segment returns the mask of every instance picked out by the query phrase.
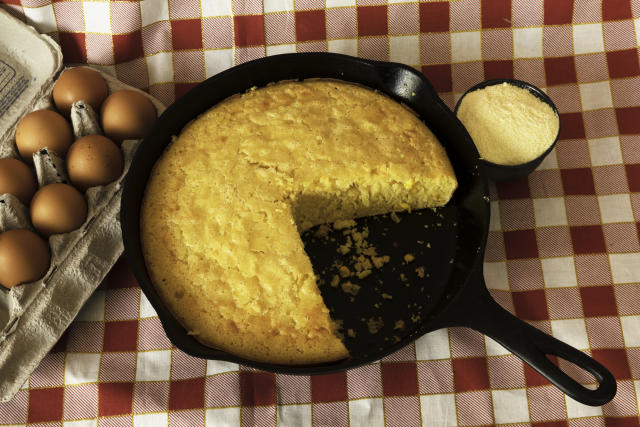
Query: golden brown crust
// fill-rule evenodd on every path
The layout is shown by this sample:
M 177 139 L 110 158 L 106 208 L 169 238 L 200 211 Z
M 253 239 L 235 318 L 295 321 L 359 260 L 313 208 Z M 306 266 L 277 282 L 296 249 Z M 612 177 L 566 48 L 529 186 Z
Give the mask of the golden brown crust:
M 444 150 L 426 126 L 399 104 L 386 97 L 354 85 L 332 81 L 282 82 L 229 99 L 210 109 L 185 128 L 156 163 L 143 200 L 141 222 L 143 251 L 151 278 L 168 307 L 201 342 L 250 359 L 275 363 L 302 364 L 337 360 L 348 356 L 319 292 L 310 261 L 306 255 L 298 232 L 319 223 L 405 209 L 444 205 L 458 185 Z

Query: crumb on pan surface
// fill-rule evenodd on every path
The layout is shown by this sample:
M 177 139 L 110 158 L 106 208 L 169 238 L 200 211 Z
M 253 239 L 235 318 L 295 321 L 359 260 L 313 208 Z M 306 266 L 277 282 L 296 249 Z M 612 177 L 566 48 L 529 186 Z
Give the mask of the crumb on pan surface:
M 346 220 L 337 226 L 349 226 L 352 218 L 404 210 L 445 205 L 458 184 L 445 151 L 430 130 L 409 110 L 389 98 L 356 85 L 326 80 L 278 83 L 229 98 L 192 121 L 168 147 L 156 163 L 143 198 L 141 216 L 141 238 L 144 257 L 153 284 L 172 313 L 202 343 L 252 360 L 289 364 L 320 363 L 344 358 L 349 355 L 322 299 L 309 258 L 299 234 L 314 225 Z

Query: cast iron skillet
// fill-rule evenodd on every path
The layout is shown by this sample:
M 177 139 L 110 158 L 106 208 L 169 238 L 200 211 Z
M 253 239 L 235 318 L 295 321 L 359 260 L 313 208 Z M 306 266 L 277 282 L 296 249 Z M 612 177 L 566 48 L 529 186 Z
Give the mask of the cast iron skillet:
M 482 268 L 490 214 L 487 184 L 478 167 L 478 154 L 466 130 L 440 99 L 423 75 L 404 65 L 370 61 L 337 54 L 309 53 L 272 56 L 242 64 L 210 78 L 197 86 L 167 109 L 139 147 L 125 182 L 121 210 L 122 231 L 127 258 L 145 294 L 157 312 L 169 338 L 178 348 L 196 357 L 230 361 L 274 372 L 309 375 L 348 369 L 374 361 L 399 349 L 427 332 L 450 326 L 470 327 L 494 339 L 534 368 L 569 396 L 587 405 L 601 405 L 611 400 L 617 391 L 614 377 L 599 363 L 585 354 L 514 317 L 493 300 L 484 283 Z M 335 249 L 345 238 L 341 230 L 334 231 L 329 239 L 314 239 L 312 230 L 302 236 L 320 281 L 322 294 L 334 318 L 344 320 L 344 330 L 350 332 L 344 342 L 351 355 L 348 359 L 324 364 L 297 366 L 287 366 L 251 361 L 199 344 L 172 316 L 156 293 L 147 273 L 141 250 L 139 222 L 140 206 L 146 183 L 155 162 L 174 136 L 193 118 L 229 96 L 276 81 L 309 78 L 330 78 L 353 82 L 375 89 L 405 104 L 418 114 L 437 136 L 447 150 L 460 186 L 446 207 L 433 211 L 428 209 L 400 215 L 400 220 L 386 216 L 358 219 L 358 227 L 370 229 L 369 240 L 381 255 L 390 254 L 390 262 L 368 277 L 353 281 L 361 286 L 359 294 L 353 297 L 327 284 L 335 272 L 331 269 L 335 261 L 341 262 Z M 588 389 L 568 376 L 545 356 L 554 355 L 577 365 L 592 374 L 599 384 L 596 390 Z M 341 261 L 348 262 L 349 253 Z M 416 259 L 405 258 L 410 253 Z

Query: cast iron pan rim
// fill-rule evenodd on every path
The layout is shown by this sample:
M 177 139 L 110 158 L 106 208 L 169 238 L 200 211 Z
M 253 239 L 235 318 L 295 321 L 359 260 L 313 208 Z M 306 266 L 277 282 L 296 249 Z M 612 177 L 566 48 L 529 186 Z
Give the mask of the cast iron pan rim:
M 467 148 L 479 158 L 477 151 L 463 125 L 439 97 L 426 77 L 414 69 L 404 64 L 370 60 L 333 53 L 312 52 L 308 53 L 284 54 L 261 58 L 238 65 L 209 78 L 192 89 L 166 109 L 149 133 L 145 137 L 135 154 L 124 184 L 121 211 L 125 215 L 129 215 L 131 205 L 140 204 L 142 200 L 131 200 L 131 188 L 135 179 L 140 177 L 138 172 L 140 161 L 144 154 L 143 146 L 153 140 L 159 124 L 166 120 L 170 120 L 172 115 L 191 102 L 200 91 L 211 90 L 223 80 L 243 69 L 248 69 L 270 62 L 286 65 L 287 58 L 299 61 L 309 58 L 324 58 L 328 61 L 336 62 L 336 69 L 347 64 L 357 64 L 374 68 L 378 71 L 391 71 L 395 73 L 404 70 L 418 77 L 427 94 L 422 102 L 431 102 L 450 116 L 468 137 Z M 205 352 L 183 347 L 178 338 L 183 335 L 181 331 L 176 332 L 170 322 L 178 321 L 164 304 L 154 288 L 145 267 L 140 271 L 135 263 L 130 263 L 144 293 L 155 310 L 170 341 L 179 349 L 193 356 L 213 360 L 219 360 L 237 363 L 254 368 L 277 373 L 300 375 L 324 374 L 348 370 L 374 362 L 402 348 L 422 335 L 442 327 L 424 320 L 420 328 L 397 343 L 389 344 L 372 355 L 355 359 L 349 358 L 327 363 L 296 365 L 286 365 L 262 362 L 247 359 L 213 348 Z M 121 224 L 126 258 L 131 260 L 143 259 L 141 252 L 133 249 L 139 247 L 139 234 L 130 232 L 128 221 L 122 219 Z M 489 224 L 486 220 L 481 235 L 481 253 L 484 253 Z M 453 294 L 459 293 L 473 279 L 472 274 L 468 274 L 464 281 L 458 284 Z M 488 183 L 484 175 L 480 174 L 483 194 L 488 194 Z M 475 257 L 473 265 L 473 270 L 482 265 L 482 257 Z M 399 95 L 371 88 L 397 100 Z M 490 206 L 486 203 L 484 217 L 488 218 Z M 367 85 L 356 80 L 343 79 L 358 84 Z M 437 317 L 436 309 L 430 318 Z M 215 104 L 202 109 L 202 113 Z M 248 86 L 243 90 L 249 90 L 252 86 Z M 165 134 L 161 132 L 161 137 L 166 138 Z
M 529 90 L 535 96 L 551 107 L 560 122 L 559 113 L 555 105 L 548 95 L 539 88 L 527 82 L 520 80 L 508 78 L 497 78 L 480 82 L 464 92 L 457 102 L 454 109 L 454 113 L 457 118 L 457 112 L 464 97 L 468 94 L 476 90 L 482 89 L 486 87 L 503 83 L 507 83 Z M 480 161 L 492 168 L 499 169 L 507 173 L 512 172 L 516 173 L 529 168 L 535 168 L 555 147 L 559 138 L 560 132 L 560 126 L 552 144 L 542 153 L 531 161 L 525 163 L 513 165 L 506 165 L 494 163 L 480 157 Z

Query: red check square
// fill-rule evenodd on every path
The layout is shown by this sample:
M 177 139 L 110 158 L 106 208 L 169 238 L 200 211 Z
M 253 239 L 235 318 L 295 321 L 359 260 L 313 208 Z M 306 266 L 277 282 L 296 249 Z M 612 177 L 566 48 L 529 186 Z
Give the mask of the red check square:
M 454 381 L 455 391 L 459 393 L 468 391 L 489 389 L 490 387 L 487 363 L 485 358 L 481 357 L 475 358 L 456 358 L 452 359 L 452 364 L 454 376 Z
M 631 192 L 640 192 L 640 164 L 627 164 L 625 166 L 627 178 L 628 185 Z
M 449 32 L 450 14 L 449 2 L 431 2 L 429 3 L 420 3 L 419 8 L 420 32 L 424 33 L 427 32 Z
M 561 169 L 561 176 L 565 195 L 590 195 L 595 194 L 595 188 L 592 170 L 589 168 L 577 168 L 573 169 Z
M 640 66 L 638 62 L 638 56 L 637 49 L 626 49 L 628 50 L 612 51 L 606 53 L 607 59 L 607 63 L 610 77 L 614 78 L 631 77 L 640 75 Z
M 169 400 L 169 410 L 180 410 L 187 409 L 202 408 L 204 404 L 205 380 L 203 377 L 184 380 L 171 381 L 170 385 Z
M 115 352 L 136 351 L 137 345 L 138 320 L 129 320 L 127 321 L 121 321 L 105 322 L 103 349 L 104 352 Z
M 98 388 L 98 414 L 100 417 L 107 416 L 129 414 L 131 413 L 133 397 L 133 383 L 99 383 Z
M 626 108 L 616 108 L 615 110 L 618 127 L 620 133 L 623 134 L 630 134 L 628 135 L 640 134 L 640 107 L 630 107 Z
M 431 65 L 423 66 L 421 70 L 434 87 L 435 91 L 444 93 L 452 91 L 452 79 L 451 64 L 440 64 L 438 65 Z
M 550 384 L 550 382 L 529 365 L 527 363 L 523 363 L 524 368 L 525 380 L 527 387 L 531 387 L 542 386 Z M 558 364 L 557 357 L 547 355 L 547 358 L 551 361 L 557 366 Z
M 602 227 L 601 225 L 592 225 L 588 226 L 574 226 L 570 227 L 570 231 L 573 244 L 574 252 L 577 254 L 583 254 L 604 253 L 606 249 Z
M 559 113 L 561 125 L 559 140 L 568 139 L 577 139 L 585 137 L 585 130 L 583 118 L 581 113 L 577 112 L 578 113 Z
M 573 56 L 568 56 L 566 57 L 560 57 L 544 58 L 544 64 L 546 80 L 548 85 L 558 85 L 562 84 L 575 83 L 577 79 L 576 73 L 575 60 Z
M 485 80 L 500 78 L 513 78 L 514 74 L 513 67 L 513 60 L 498 60 L 494 61 L 484 61 L 484 76 Z
M 631 374 L 625 349 L 592 349 L 591 352 L 592 357 L 609 369 L 617 380 L 631 379 Z
M 337 373 L 312 376 L 311 381 L 312 403 L 342 401 L 347 399 L 347 381 L 345 372 L 339 372 Z
M 483 29 L 492 28 L 500 28 L 511 27 L 512 20 L 511 14 L 512 4 L 511 0 L 481 0 L 481 12 L 482 27 Z
M 602 17 L 604 21 L 632 19 L 631 3 L 629 0 L 602 0 Z
M 59 32 L 58 37 L 65 63 L 86 63 L 87 60 L 85 33 L 75 33 Z
M 297 41 L 301 42 L 317 40 L 326 40 L 326 26 L 325 9 L 322 10 L 300 11 L 295 12 L 296 37 Z
M 381 363 L 381 373 L 384 396 L 410 396 L 418 394 L 417 368 L 415 363 L 397 362 L 399 363 Z
M 604 417 L 604 422 L 607 427 L 638 427 L 638 417 Z
M 137 58 L 144 56 L 143 49 L 141 30 L 138 30 L 131 33 L 121 34 L 116 34 L 112 35 L 112 39 L 114 52 L 114 59 L 115 63 L 119 63 L 128 62 Z
M 256 371 L 240 371 L 240 393 L 242 406 L 257 406 L 276 405 L 275 375 L 271 373 Z
M 546 0 L 544 3 L 544 25 L 560 25 L 571 24 L 573 16 L 573 0 Z
M 548 320 L 549 318 L 546 299 L 544 290 L 539 289 L 537 290 L 518 292 L 513 292 L 512 295 L 515 309 L 517 317 L 526 320 L 540 321 L 541 320 Z
M 34 423 L 50 421 L 61 421 L 63 410 L 63 402 L 64 390 L 61 386 L 56 388 L 30 389 L 29 392 L 29 405 L 27 418 L 29 423 Z
M 175 83 L 174 90 L 175 94 L 175 98 L 176 100 L 183 96 L 184 95 L 192 89 L 197 86 L 198 83 Z
M 388 35 L 387 5 L 384 6 L 366 6 L 357 8 L 358 32 L 358 36 L 365 36 Z
M 201 49 L 203 45 L 202 38 L 202 25 L 200 19 L 188 19 L 184 20 L 171 20 L 172 44 L 174 50 L 187 49 Z
M 506 231 L 503 233 L 504 237 L 505 250 L 507 259 L 536 258 L 538 257 L 538 252 L 535 231 L 531 229 L 522 230 Z
M 580 288 L 580 292 L 581 296 L 583 309 L 585 317 L 608 316 L 617 316 L 618 314 L 613 288 L 610 286 L 597 286 L 593 287 L 584 287 Z
M 121 257 L 107 275 L 105 279 L 107 287 L 112 289 L 119 288 L 138 287 L 139 285 L 128 263 L 124 257 Z
M 264 15 L 248 15 L 246 16 L 234 16 L 234 23 L 235 45 L 239 47 L 246 47 L 258 45 L 263 45 L 265 41 L 264 22 Z
M 496 187 L 498 192 L 498 195 L 501 200 L 504 199 L 530 198 L 530 189 L 528 180 L 526 177 L 515 180 L 509 181 L 505 181 L 496 183 Z

